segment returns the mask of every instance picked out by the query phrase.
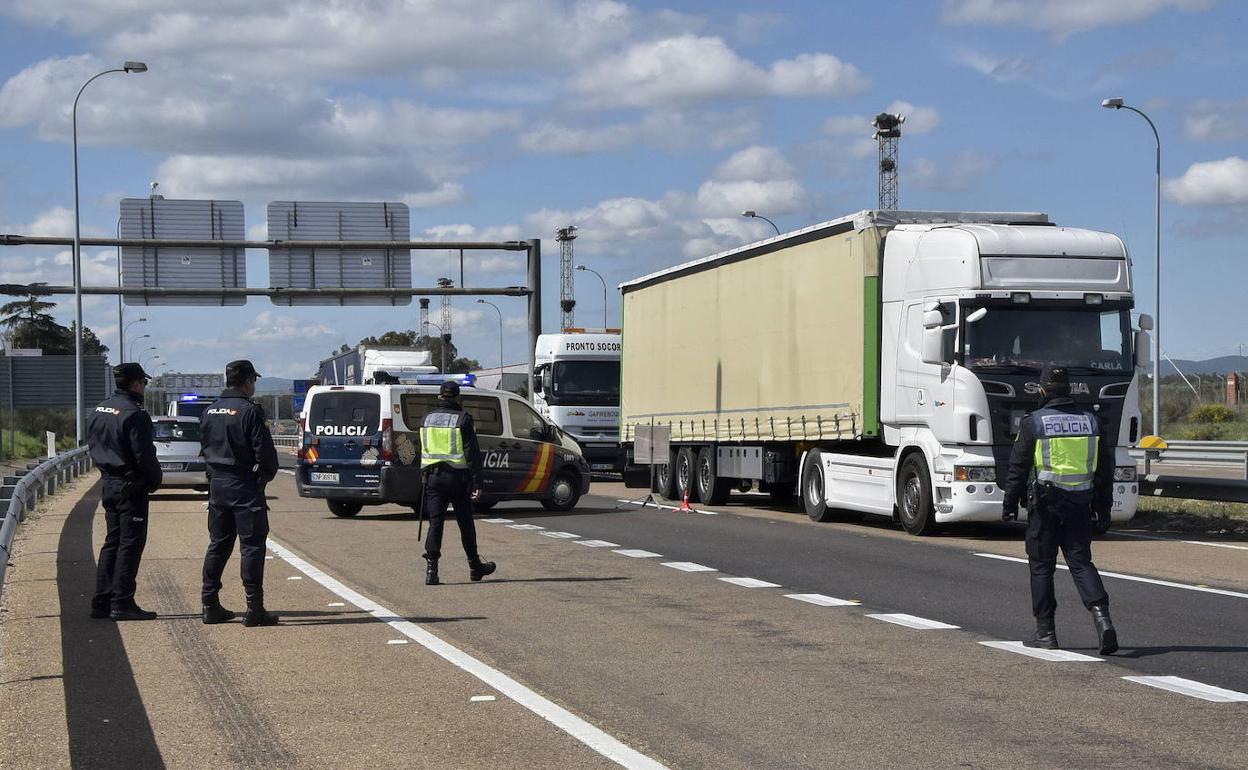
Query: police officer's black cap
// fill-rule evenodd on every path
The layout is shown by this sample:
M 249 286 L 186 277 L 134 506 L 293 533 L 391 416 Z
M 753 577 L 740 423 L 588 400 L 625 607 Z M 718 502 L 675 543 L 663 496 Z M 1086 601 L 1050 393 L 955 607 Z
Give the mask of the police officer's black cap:
M 447 380 L 440 385 L 439 396 L 441 399 L 451 400 L 459 398 L 460 394 L 460 385 L 456 382 Z
M 152 378 L 145 372 L 139 363 L 133 362 L 124 362 L 113 367 L 113 375 L 116 382 L 128 384 L 140 381 L 146 381 Z
M 243 359 L 229 362 L 226 367 L 225 373 L 227 383 L 234 382 L 244 382 L 252 377 L 257 378 L 261 377 L 250 360 Z
M 1041 385 L 1046 387 L 1049 386 L 1069 386 L 1069 373 L 1067 368 L 1063 366 L 1046 365 L 1042 370 L 1041 377 Z

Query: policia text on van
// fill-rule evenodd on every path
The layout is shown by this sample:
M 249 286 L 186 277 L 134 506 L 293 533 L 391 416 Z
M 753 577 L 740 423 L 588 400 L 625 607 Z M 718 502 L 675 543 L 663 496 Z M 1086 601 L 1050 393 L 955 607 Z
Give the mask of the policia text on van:
M 355 516 L 364 506 L 394 503 L 418 508 L 421 492 L 419 431 L 425 415 L 437 405 L 438 385 L 360 385 L 356 386 L 315 386 L 309 390 L 303 415 L 303 431 L 296 482 L 301 496 L 325 499 L 335 516 Z M 465 410 L 473 417 L 480 442 L 482 460 L 481 495 L 474 507 L 483 511 L 504 500 L 537 500 L 550 510 L 571 510 L 590 487 L 590 470 L 576 442 L 538 415 L 523 399 L 506 392 L 465 388 L 462 397 Z

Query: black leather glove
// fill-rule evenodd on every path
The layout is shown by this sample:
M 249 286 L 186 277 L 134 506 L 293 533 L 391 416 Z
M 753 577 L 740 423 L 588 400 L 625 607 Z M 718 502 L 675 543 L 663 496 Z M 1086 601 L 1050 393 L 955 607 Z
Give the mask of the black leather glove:
M 1002 521 L 1016 521 L 1018 517 L 1018 509 L 1016 505 L 1012 507 L 1003 507 L 1002 514 Z
M 1094 511 L 1094 518 L 1098 525 L 1102 529 L 1108 529 L 1111 523 L 1111 511 L 1107 507 L 1106 509 Z

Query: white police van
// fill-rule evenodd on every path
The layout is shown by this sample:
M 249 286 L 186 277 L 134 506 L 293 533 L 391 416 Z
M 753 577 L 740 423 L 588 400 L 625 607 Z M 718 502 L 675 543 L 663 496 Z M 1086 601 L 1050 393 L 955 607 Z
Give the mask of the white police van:
M 436 406 L 442 375 L 435 375 L 428 384 L 319 386 L 309 388 L 301 418 L 302 437 L 295 480 L 301 497 L 325 499 L 331 512 L 340 517 L 356 516 L 364 506 L 394 503 L 419 508 L 421 492 L 419 429 L 426 414 Z M 540 416 L 525 400 L 509 392 L 471 388 L 471 375 L 466 375 L 461 397 L 465 410 L 473 417 L 482 453 L 481 498 L 474 504 L 479 512 L 507 500 L 537 500 L 550 511 L 572 510 L 590 487 L 590 470 L 577 443 L 563 431 Z

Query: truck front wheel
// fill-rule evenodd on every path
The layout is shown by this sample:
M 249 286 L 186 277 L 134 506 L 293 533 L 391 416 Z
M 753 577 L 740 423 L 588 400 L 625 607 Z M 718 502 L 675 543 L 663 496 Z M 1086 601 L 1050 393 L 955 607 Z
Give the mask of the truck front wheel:
M 728 499 L 730 493 L 732 480 L 717 476 L 717 456 L 715 447 L 705 447 L 699 452 L 697 460 L 697 472 L 695 488 L 702 503 L 709 505 L 723 505 Z
M 808 516 L 814 521 L 824 523 L 833 521 L 835 517 L 833 510 L 828 507 L 826 497 L 823 468 L 820 451 L 816 449 L 809 453 L 802 475 L 801 489 L 803 505 Z
M 912 535 L 924 536 L 934 534 L 938 529 L 934 513 L 930 475 L 926 461 L 921 453 L 915 451 L 904 459 L 899 470 L 896 486 L 896 498 L 899 516 L 904 529 Z

